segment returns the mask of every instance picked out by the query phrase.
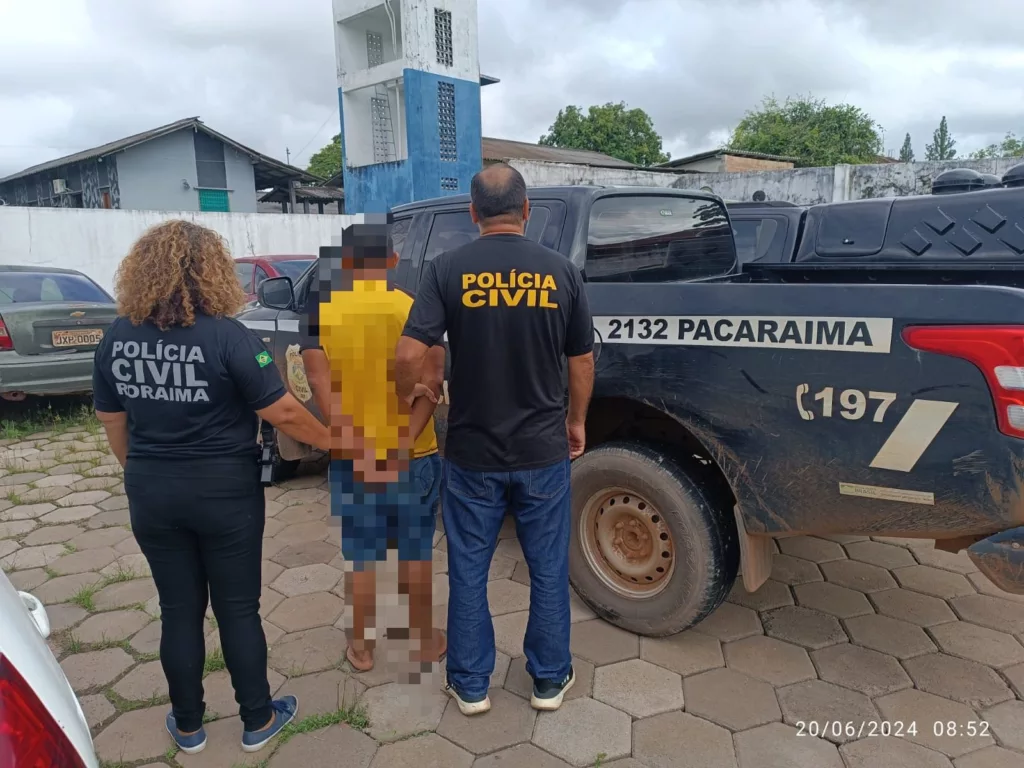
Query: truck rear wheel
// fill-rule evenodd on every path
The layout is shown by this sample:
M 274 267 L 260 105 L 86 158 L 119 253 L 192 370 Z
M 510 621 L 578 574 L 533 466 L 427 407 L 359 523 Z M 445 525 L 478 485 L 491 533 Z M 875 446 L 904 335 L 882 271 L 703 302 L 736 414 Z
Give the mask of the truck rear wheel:
M 707 480 L 704 468 L 685 469 L 674 459 L 645 444 L 616 442 L 602 445 L 572 463 L 572 533 L 570 545 L 570 581 L 582 598 L 599 616 L 621 628 L 648 636 L 672 635 L 697 624 L 722 603 L 735 581 L 739 563 L 739 546 L 731 511 L 724 508 L 713 483 Z

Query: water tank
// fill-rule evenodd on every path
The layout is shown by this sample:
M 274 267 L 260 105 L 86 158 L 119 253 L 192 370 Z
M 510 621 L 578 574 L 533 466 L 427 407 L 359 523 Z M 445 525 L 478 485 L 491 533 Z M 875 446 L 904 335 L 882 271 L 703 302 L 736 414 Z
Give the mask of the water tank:
M 965 168 L 958 168 L 945 171 L 936 176 L 932 183 L 932 195 L 961 193 L 985 189 L 985 181 L 982 175 L 976 171 Z
M 999 188 L 1003 186 L 1003 182 L 1000 177 L 994 174 L 981 174 L 985 184 L 984 188 L 986 189 Z
M 1003 185 L 1007 187 L 1019 187 L 1024 186 L 1024 163 L 1012 167 L 1006 172 L 1002 178 Z

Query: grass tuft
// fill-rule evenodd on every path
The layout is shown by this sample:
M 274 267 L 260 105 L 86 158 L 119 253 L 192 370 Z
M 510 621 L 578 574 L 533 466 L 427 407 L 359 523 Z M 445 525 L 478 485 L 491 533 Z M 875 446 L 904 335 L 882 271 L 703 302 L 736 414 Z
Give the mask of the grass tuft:
M 104 586 L 112 584 L 130 581 L 139 578 L 139 575 L 134 572 L 131 568 L 125 568 L 119 564 L 116 571 L 112 574 L 104 579 Z
M 87 586 L 82 587 L 77 593 L 70 598 L 68 602 L 77 605 L 90 613 L 94 613 L 96 609 L 93 599 L 95 594 L 101 587 L 99 583 L 95 585 Z
M 358 705 L 348 709 L 340 709 L 330 713 L 311 715 L 304 718 L 285 727 L 279 740 L 282 745 L 296 735 L 321 730 L 343 722 L 358 730 L 363 730 L 369 726 L 369 720 L 365 708 Z
M 162 704 L 166 704 L 170 699 L 166 696 L 154 696 L 148 699 L 135 701 L 126 699 L 115 692 L 111 687 L 103 691 L 106 697 L 118 712 L 122 714 L 136 710 L 158 706 Z
M 204 667 L 204 677 L 214 672 L 222 670 L 226 668 L 226 664 L 224 658 L 222 650 L 218 647 L 206 656 Z
M 50 432 L 61 433 L 77 429 L 96 434 L 101 427 L 89 403 L 88 398 L 76 397 L 55 397 L 51 398 L 31 398 L 21 403 L 5 403 L 5 418 L 0 421 L 0 440 L 19 440 L 37 432 Z

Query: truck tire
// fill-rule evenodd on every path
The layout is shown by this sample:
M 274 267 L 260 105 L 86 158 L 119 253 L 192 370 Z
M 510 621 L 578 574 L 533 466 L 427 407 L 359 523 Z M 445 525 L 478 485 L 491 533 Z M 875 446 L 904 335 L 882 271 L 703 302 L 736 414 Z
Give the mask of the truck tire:
M 570 581 L 583 600 L 603 619 L 621 628 L 647 636 L 668 636 L 696 625 L 722 603 L 735 581 L 739 563 L 739 545 L 732 513 L 702 466 L 686 467 L 665 453 L 642 443 L 614 442 L 600 445 L 572 463 L 572 532 L 570 542 Z

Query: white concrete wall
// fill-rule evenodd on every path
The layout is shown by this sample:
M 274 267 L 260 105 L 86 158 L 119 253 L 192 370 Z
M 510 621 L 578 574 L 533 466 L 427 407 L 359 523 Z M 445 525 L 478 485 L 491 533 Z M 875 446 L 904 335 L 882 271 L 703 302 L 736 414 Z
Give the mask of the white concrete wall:
M 1020 157 L 991 160 L 963 160 L 873 165 L 841 165 L 833 167 L 802 168 L 768 171 L 707 173 L 672 173 L 638 170 L 600 168 L 526 160 L 511 160 L 510 164 L 521 172 L 529 186 L 596 184 L 614 186 L 672 187 L 680 189 L 709 190 L 726 200 L 750 201 L 756 192 L 763 192 L 768 200 L 785 201 L 806 205 L 871 198 L 929 194 L 933 177 L 950 168 L 970 168 L 979 172 L 1001 176 L 1010 168 L 1024 161 Z
M 0 264 L 73 268 L 86 274 L 106 289 L 112 292 L 114 274 L 119 263 L 135 241 L 149 228 L 169 219 L 182 218 L 213 229 L 225 237 L 234 257 L 273 254 L 318 254 L 320 246 L 338 244 L 343 227 L 362 220 L 362 216 L 215 213 L 56 209 L 2 206 L 0 210 Z
M 366 31 L 371 30 L 383 36 L 383 57 L 385 62 L 400 61 L 399 70 L 409 68 L 451 78 L 479 81 L 479 57 L 477 0 L 390 0 L 396 21 L 395 38 L 393 42 L 390 24 L 382 0 L 333 0 L 336 60 L 339 86 L 345 90 L 353 90 L 394 77 L 394 71 L 384 66 L 369 70 L 367 64 Z M 452 12 L 452 67 L 438 63 L 435 31 L 435 8 Z M 376 72 L 385 69 L 389 72 L 385 75 Z
M 677 173 L 595 167 L 571 164 L 553 163 L 532 160 L 510 159 L 509 164 L 521 172 L 528 186 L 592 185 L 665 187 L 670 186 L 684 175 Z
M 400 0 L 403 47 L 403 57 L 408 68 L 443 76 L 479 82 L 478 8 L 476 0 Z M 453 65 L 449 68 L 438 63 L 435 32 L 435 8 L 450 11 L 452 15 L 452 51 Z

